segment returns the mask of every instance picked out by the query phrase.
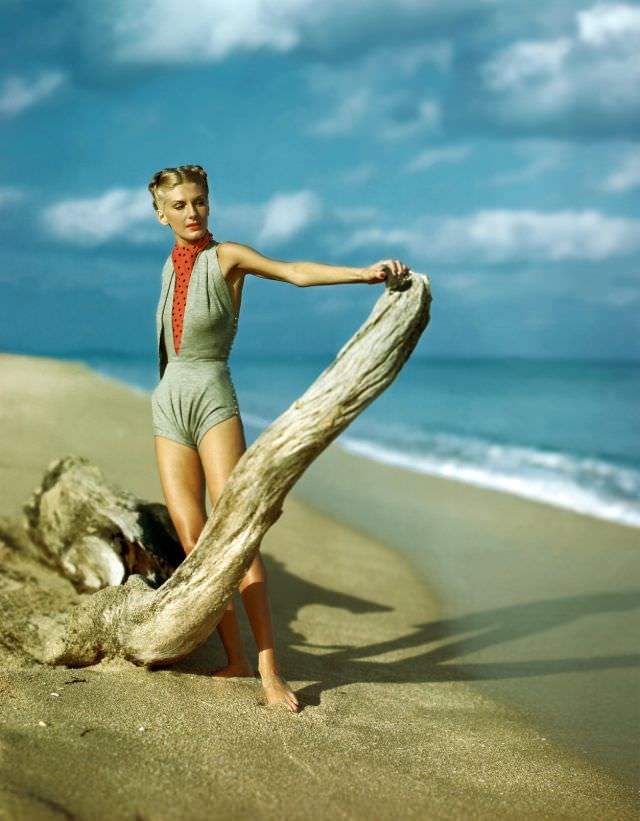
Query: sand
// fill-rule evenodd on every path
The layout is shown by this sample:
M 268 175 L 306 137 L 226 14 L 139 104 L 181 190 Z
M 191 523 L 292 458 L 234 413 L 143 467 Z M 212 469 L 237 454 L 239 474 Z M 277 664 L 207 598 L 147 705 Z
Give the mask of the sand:
M 463 667 L 440 663 L 450 656 L 444 587 L 435 595 L 410 560 L 375 536 L 325 515 L 318 490 L 305 503 L 302 481 L 286 500 L 283 513 L 263 542 L 262 551 L 268 571 L 275 628 L 283 671 L 304 705 L 298 716 L 264 704 L 258 681 L 215 682 L 208 674 L 224 660 L 217 632 L 187 659 L 168 668 L 150 671 L 127 663 L 107 663 L 79 669 L 41 667 L 3 646 L 0 674 L 0 819 L 192 819 L 235 818 L 296 819 L 636 818 L 638 809 L 635 791 L 609 771 L 568 746 L 552 740 L 513 706 L 501 703 L 483 691 Z M 18 513 L 52 459 L 72 454 L 90 457 L 109 479 L 149 500 L 163 501 L 155 469 L 148 395 L 100 376 L 82 364 L 4 354 L 0 358 L 0 510 L 5 525 Z M 29 606 L 29 591 L 15 590 L 6 571 L 23 559 L 13 548 L 2 549 L 0 648 L 13 614 Z M 319 480 L 325 457 L 351 459 L 332 445 L 302 479 Z M 369 511 L 380 510 L 388 488 L 381 487 L 382 497 L 369 496 Z M 457 532 L 452 522 L 450 550 L 455 551 Z
M 473 681 L 480 690 L 518 707 L 546 735 L 588 755 L 631 786 L 640 787 L 640 589 L 640 529 L 598 519 L 517 496 L 398 469 L 334 448 L 323 453 L 296 486 L 297 497 L 311 502 L 321 511 L 398 549 L 437 593 L 441 628 L 450 640 L 437 652 L 424 643 L 425 662 Z M 370 504 L 376 494 L 385 501 L 381 504 Z

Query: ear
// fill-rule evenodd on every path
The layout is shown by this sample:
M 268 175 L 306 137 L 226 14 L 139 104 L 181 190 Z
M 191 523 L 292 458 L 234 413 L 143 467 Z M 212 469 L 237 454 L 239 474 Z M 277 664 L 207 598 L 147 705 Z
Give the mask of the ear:
M 160 210 L 156 210 L 156 216 L 159 222 L 164 225 L 168 225 L 168 221 L 166 217 L 162 211 Z

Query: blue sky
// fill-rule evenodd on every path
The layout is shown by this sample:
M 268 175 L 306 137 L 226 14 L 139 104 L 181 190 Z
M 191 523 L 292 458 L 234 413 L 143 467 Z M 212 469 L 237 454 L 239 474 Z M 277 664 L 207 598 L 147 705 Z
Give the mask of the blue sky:
M 3 0 L 0 10 L 3 61 L 0 71 L 0 225 L 3 247 L 0 348 L 47 354 L 91 348 L 155 355 L 154 318 L 162 264 L 171 248 L 171 236 L 155 220 L 146 186 L 156 169 L 195 162 L 207 167 L 212 189 L 211 229 L 218 239 L 240 241 L 276 258 L 362 266 L 393 256 L 430 275 L 434 300 L 431 323 L 417 350 L 425 355 L 640 358 L 640 5 L 628 2 L 364 0 L 254 0 L 174 2 L 170 0 L 30 0 Z M 367 316 L 383 286 L 347 285 L 301 289 L 248 276 L 235 351 L 336 351 Z

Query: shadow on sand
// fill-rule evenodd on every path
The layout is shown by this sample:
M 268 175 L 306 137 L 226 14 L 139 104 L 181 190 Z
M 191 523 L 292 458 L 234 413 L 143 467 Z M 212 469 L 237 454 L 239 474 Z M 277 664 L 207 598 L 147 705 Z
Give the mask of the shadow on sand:
M 494 646 L 535 635 L 593 614 L 640 608 L 640 590 L 543 600 L 468 614 L 460 618 L 441 619 L 413 626 L 410 632 L 390 639 L 366 645 L 321 645 L 321 652 L 291 627 L 303 606 L 316 605 L 341 609 L 352 615 L 390 612 L 391 608 L 362 598 L 333 591 L 302 579 L 288 572 L 280 561 L 263 554 L 267 571 L 275 634 L 281 667 L 287 679 L 314 682 L 296 691 L 302 705 L 318 705 L 323 691 L 360 681 L 387 683 L 407 683 L 463 681 L 536 677 L 565 672 L 636 667 L 640 665 L 640 654 L 616 655 L 593 658 L 542 659 L 533 661 L 477 662 L 456 662 L 457 658 Z M 208 641 L 186 659 L 172 666 L 173 670 L 208 675 L 226 659 L 215 630 Z M 243 610 L 236 598 L 236 607 L 248 648 L 254 647 Z M 377 655 L 408 651 L 407 657 L 393 661 L 376 659 Z

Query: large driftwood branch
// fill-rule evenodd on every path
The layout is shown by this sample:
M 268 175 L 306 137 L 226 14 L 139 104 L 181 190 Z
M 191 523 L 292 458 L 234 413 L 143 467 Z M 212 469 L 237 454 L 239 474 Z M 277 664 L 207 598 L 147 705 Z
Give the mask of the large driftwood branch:
M 159 557 L 154 568 L 145 567 L 146 577 L 134 571 L 122 585 L 109 585 L 86 597 L 71 612 L 39 622 L 43 662 L 79 666 L 92 664 L 104 657 L 120 656 L 148 666 L 177 662 L 205 641 L 221 619 L 229 599 L 254 559 L 264 535 L 280 515 L 284 498 L 312 461 L 395 379 L 428 323 L 431 298 L 428 276 L 413 273 L 402 291 L 391 277 L 367 320 L 305 393 L 261 433 L 236 464 L 193 550 L 166 581 L 155 589 L 152 582 L 166 568 Z M 69 569 L 74 557 L 96 547 L 94 543 L 75 538 L 72 544 L 59 539 L 55 548 L 48 547 L 53 559 Z M 46 514 L 47 494 L 39 490 L 38 498 L 25 508 L 32 532 L 49 515 L 49 531 L 55 522 L 55 504 Z M 121 570 L 110 565 L 98 546 L 89 581 L 118 579 Z M 125 522 L 127 548 L 135 548 L 139 533 L 131 523 Z M 102 510 L 99 519 L 103 532 L 113 524 L 114 514 Z M 75 498 L 75 502 L 86 512 L 85 500 Z M 74 495 L 68 492 L 66 502 L 74 503 Z M 94 500 L 100 497 L 100 488 L 94 488 Z M 68 464 L 68 469 L 79 469 L 77 464 Z M 122 525 L 122 515 L 114 516 Z
M 94 592 L 109 585 L 121 585 L 130 574 L 138 573 L 155 587 L 170 577 L 185 556 L 166 508 L 163 504 L 144 502 L 133 495 L 107 482 L 101 471 L 87 459 L 74 456 L 56 460 L 49 465 L 41 484 L 23 507 L 23 525 L 30 542 L 38 548 L 39 560 L 57 571 L 71 582 L 79 593 Z

